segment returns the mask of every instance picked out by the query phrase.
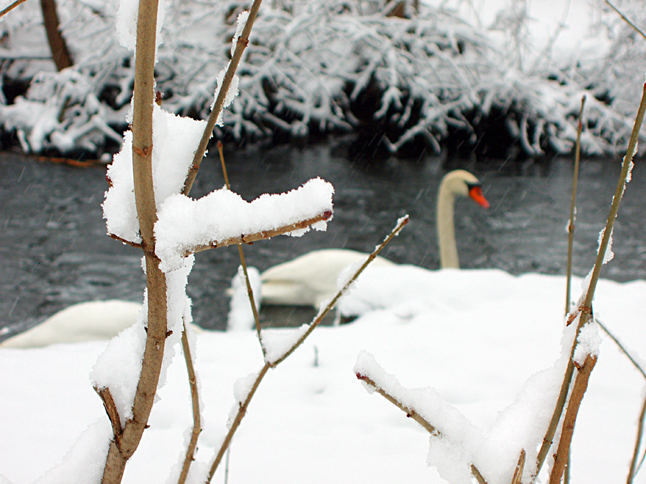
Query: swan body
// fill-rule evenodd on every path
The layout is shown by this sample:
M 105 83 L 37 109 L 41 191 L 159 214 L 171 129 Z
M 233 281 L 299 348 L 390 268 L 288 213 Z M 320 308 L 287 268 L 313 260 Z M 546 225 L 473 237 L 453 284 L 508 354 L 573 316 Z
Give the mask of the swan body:
M 41 347 L 61 343 L 71 343 L 107 339 L 117 334 L 122 330 L 134 324 L 141 307 L 138 303 L 116 300 L 84 302 L 70 306 L 56 313 L 42 323 L 24 332 L 18 334 L 0 343 L 1 348 L 30 348 Z
M 0 343 L 0 348 L 34 348 L 43 347 L 55 344 L 70 343 L 110 339 L 136 322 L 141 307 L 139 303 L 117 300 L 108 300 L 104 301 L 91 301 L 72 305 L 56 313 L 42 323 L 24 332 L 18 334 Z
M 324 249 L 310 252 L 287 262 L 272 267 L 261 273 L 261 291 L 263 304 L 278 305 L 311 306 L 318 308 L 321 304 L 337 292 L 337 280 L 344 269 L 355 264 L 363 263 L 369 254 L 347 249 Z M 396 264 L 386 259 L 378 256 L 370 265 L 379 266 L 391 266 Z
M 366 260 L 369 254 L 343 249 L 325 249 L 308 253 L 289 261 L 270 268 L 261 274 L 261 286 L 262 303 L 268 305 L 301 305 L 318 307 L 337 291 L 337 281 L 342 271 L 349 266 Z M 456 197 L 469 197 L 486 209 L 489 204 L 482 193 L 480 181 L 472 174 L 464 170 L 454 170 L 444 176 L 439 188 L 437 202 L 437 226 L 441 268 L 459 268 L 454 227 L 454 203 Z M 396 264 L 378 256 L 370 267 L 391 266 Z

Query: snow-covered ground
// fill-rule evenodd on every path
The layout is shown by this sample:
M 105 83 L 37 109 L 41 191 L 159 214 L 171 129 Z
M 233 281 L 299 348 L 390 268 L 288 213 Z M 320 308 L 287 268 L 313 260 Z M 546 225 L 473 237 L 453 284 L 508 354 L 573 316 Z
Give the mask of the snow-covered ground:
M 504 422 L 505 408 L 513 403 L 528 377 L 551 366 L 559 358 L 562 327 L 564 278 L 532 274 L 516 277 L 496 270 L 430 271 L 402 266 L 391 268 L 384 291 L 375 294 L 369 272 L 347 301 L 362 301 L 363 315 L 351 325 L 318 328 L 301 348 L 263 381 L 233 442 L 229 462 L 229 483 L 444 483 L 427 459 L 429 437 L 424 430 L 378 394 L 368 394 L 353 373 L 358 354 L 365 349 L 406 387 L 432 387 L 495 444 L 488 449 L 499 461 L 515 463 L 513 444 L 525 433 L 523 422 Z M 101 466 L 101 448 L 110 436 L 109 423 L 99 399 L 92 389 L 89 373 L 106 343 L 90 342 L 27 350 L 0 349 L 2 392 L 0 400 L 0 483 L 23 484 L 44 476 L 42 483 L 90 482 L 83 473 Z M 572 456 L 572 483 L 624 482 L 635 438 L 639 410 L 644 394 L 645 380 L 604 334 L 599 356 L 575 431 Z M 223 436 L 232 406 L 234 382 L 262 368 L 262 355 L 253 330 L 246 332 L 208 332 L 197 334 L 197 367 L 201 381 L 204 416 L 197 463 L 211 461 L 215 446 Z M 184 436 L 191 424 L 191 406 L 183 359 L 176 357 L 154 408 L 140 448 L 127 467 L 124 483 L 164 483 L 170 468 L 178 462 Z M 646 280 L 620 284 L 603 279 L 598 289 L 594 312 L 642 362 L 646 359 L 643 302 Z M 223 465 L 212 482 L 224 483 Z M 83 433 L 85 442 L 67 454 Z M 61 473 L 47 472 L 62 461 Z M 646 483 L 644 470 L 634 482 Z M 78 459 L 83 472 L 73 468 Z

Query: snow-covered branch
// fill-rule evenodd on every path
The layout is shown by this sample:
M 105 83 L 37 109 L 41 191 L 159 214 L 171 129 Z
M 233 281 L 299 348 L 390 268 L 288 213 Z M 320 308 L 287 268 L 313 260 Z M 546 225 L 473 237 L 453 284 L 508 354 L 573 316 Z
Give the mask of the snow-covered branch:
M 299 188 L 280 195 L 263 195 L 250 203 L 226 188 L 214 191 L 198 200 L 179 194 L 167 198 L 160 208 L 155 228 L 156 246 L 156 255 L 161 258 L 163 271 L 169 271 L 180 265 L 183 258 L 192 253 L 207 249 L 241 243 L 249 243 L 284 233 L 299 236 L 307 232 L 310 227 L 316 230 L 325 230 L 333 209 L 332 204 L 333 188 L 331 184 L 319 178 L 311 180 Z
M 456 458 L 451 462 L 453 478 L 450 482 L 468 482 L 469 478 L 464 479 L 464 474 L 470 473 L 481 484 L 487 483 L 481 472 L 472 462 L 472 458 L 466 453 L 465 448 L 473 446 L 475 441 L 481 438 L 479 434 L 463 416 L 455 409 L 443 401 L 436 393 L 429 390 L 411 390 L 404 388 L 394 376 L 386 373 L 370 353 L 362 352 L 358 357 L 354 369 L 356 377 L 367 386 L 368 391 L 375 391 L 404 412 L 408 418 L 412 418 L 430 434 L 431 442 L 435 439 L 447 447 L 454 447 L 457 452 L 453 453 Z M 462 474 L 461 478 L 455 479 L 456 474 Z M 434 466 L 443 464 L 434 462 Z

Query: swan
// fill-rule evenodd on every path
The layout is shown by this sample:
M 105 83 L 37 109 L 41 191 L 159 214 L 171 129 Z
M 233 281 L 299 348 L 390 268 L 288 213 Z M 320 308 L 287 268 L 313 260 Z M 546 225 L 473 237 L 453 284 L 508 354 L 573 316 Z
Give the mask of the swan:
M 342 249 L 324 249 L 310 252 L 294 259 L 269 268 L 261 274 L 261 284 L 262 304 L 269 305 L 313 306 L 317 308 L 337 291 L 337 281 L 340 274 L 346 267 L 365 261 L 368 254 L 352 250 Z M 489 203 L 483 195 L 480 181 L 472 174 L 465 170 L 454 170 L 444 175 L 439 188 L 437 202 L 437 229 L 441 268 L 460 268 L 455 238 L 454 221 L 454 203 L 456 197 L 468 197 L 484 208 L 489 208 Z M 393 266 L 394 263 L 382 257 L 377 257 L 370 266 L 374 267 Z
M 110 339 L 136 322 L 141 307 L 139 303 L 120 300 L 104 300 L 83 302 L 66 307 L 35 327 L 0 342 L 0 348 L 11 348 L 20 349 L 44 347 L 55 344 L 72 343 Z M 192 324 L 194 330 L 201 331 L 196 325 Z
M 105 301 L 92 301 L 71 305 L 56 313 L 40 324 L 26 331 L 15 335 L 0 343 L 0 348 L 35 348 L 56 344 L 108 339 L 134 323 L 142 304 L 119 300 L 107 300 Z

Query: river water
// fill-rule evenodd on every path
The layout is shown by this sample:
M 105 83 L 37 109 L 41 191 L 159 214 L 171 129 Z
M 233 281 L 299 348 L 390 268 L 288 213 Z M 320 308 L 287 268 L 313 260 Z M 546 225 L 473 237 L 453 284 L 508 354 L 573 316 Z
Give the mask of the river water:
M 482 162 L 427 157 L 414 160 L 392 159 L 369 163 L 364 160 L 349 158 L 345 149 L 322 144 L 301 149 L 289 145 L 269 149 L 253 148 L 225 152 L 232 188 L 249 200 L 265 192 L 281 192 L 298 186 L 313 176 L 321 176 L 335 185 L 335 214 L 327 232 L 311 232 L 300 238 L 280 237 L 245 247 L 248 264 L 263 269 L 314 249 L 344 247 L 368 252 L 390 231 L 399 216 L 409 213 L 412 221 L 383 254 L 395 261 L 436 269 L 439 263 L 435 232 L 435 198 L 441 177 L 451 168 L 467 168 L 479 176 L 492 207 L 486 211 L 467 200 L 456 201 L 456 229 L 461 265 L 466 268 L 498 268 L 515 274 L 534 272 L 564 275 L 567 243 L 566 223 L 569 209 L 572 163 L 570 159 L 520 162 L 509 160 Z M 117 298 L 140 302 L 144 282 L 139 263 L 140 252 L 107 237 L 100 207 L 106 187 L 104 167 L 74 168 L 14 154 L 1 154 L 0 159 L 0 249 L 0 326 L 14 332 L 34 325 L 67 305 L 88 300 Z M 574 262 L 574 275 L 586 275 L 594 261 L 599 231 L 606 218 L 620 168 L 618 159 L 583 160 L 579 185 Z M 603 269 L 602 276 L 620 281 L 646 278 L 646 230 L 645 217 L 646 171 L 637 163 L 614 230 L 615 259 Z M 198 254 L 189 287 L 195 321 L 204 327 L 223 329 L 229 304 L 225 292 L 239 262 L 237 250 L 231 246 Z M 211 157 L 204 161 L 192 195 L 198 196 L 224 184 L 218 160 Z

